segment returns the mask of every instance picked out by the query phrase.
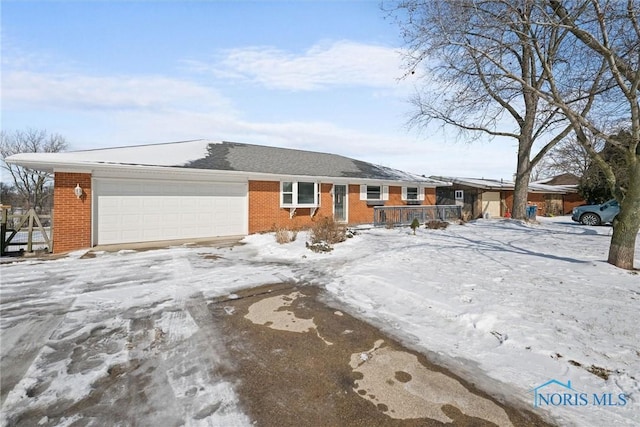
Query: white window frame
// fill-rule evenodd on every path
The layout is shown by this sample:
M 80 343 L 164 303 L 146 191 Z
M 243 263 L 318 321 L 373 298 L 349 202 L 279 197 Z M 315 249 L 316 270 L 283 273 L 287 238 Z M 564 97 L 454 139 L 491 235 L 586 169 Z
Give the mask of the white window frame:
M 403 186 L 402 189 L 401 200 L 406 201 L 424 201 L 425 199 L 425 194 L 424 187 L 418 186 Z M 417 198 L 415 199 L 409 199 L 408 196 L 408 189 L 411 188 L 417 188 Z
M 320 183 L 313 181 L 280 181 L 280 207 L 287 208 L 310 208 L 319 207 L 320 203 Z M 314 185 L 314 199 L 313 203 L 298 203 L 298 183 L 306 183 Z M 285 183 L 292 183 L 292 191 L 285 193 L 284 188 Z M 284 198 L 285 194 L 292 194 L 292 203 L 285 203 Z
M 464 200 L 464 191 L 462 190 L 455 190 L 454 197 L 455 200 Z
M 360 187 L 360 200 L 369 201 L 385 201 L 389 199 L 389 188 L 387 185 L 377 184 L 361 184 Z M 376 199 L 369 199 L 368 194 L 367 187 L 380 187 L 380 198 Z

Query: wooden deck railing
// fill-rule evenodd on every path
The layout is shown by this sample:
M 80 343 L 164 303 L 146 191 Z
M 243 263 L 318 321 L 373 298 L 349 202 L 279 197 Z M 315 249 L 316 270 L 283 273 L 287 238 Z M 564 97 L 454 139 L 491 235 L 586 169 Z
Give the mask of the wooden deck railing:
M 462 207 L 457 205 L 421 205 L 417 206 L 400 206 L 374 207 L 374 226 L 383 226 L 410 225 L 415 217 L 422 223 L 432 220 L 440 220 L 445 221 L 458 220 L 462 218 Z

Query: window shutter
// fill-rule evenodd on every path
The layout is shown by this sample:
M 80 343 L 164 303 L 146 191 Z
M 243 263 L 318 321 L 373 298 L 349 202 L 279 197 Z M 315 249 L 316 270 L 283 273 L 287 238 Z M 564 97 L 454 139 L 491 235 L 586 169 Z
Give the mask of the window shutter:
M 407 187 L 403 186 L 402 189 L 401 200 L 406 201 L 407 199 Z
M 382 186 L 382 200 L 386 200 L 385 201 L 389 199 L 389 187 L 387 186 Z
M 365 185 L 360 185 L 360 200 L 367 200 L 367 186 Z
M 425 200 L 425 188 L 423 187 L 418 187 L 418 200 L 423 201 Z

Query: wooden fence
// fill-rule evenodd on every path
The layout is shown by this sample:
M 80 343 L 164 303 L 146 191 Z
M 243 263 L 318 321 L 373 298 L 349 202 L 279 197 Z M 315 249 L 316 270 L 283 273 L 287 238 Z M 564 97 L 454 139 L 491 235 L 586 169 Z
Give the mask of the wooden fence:
M 4 255 L 10 252 L 8 248 L 12 246 L 20 247 L 17 251 L 26 249 L 26 252 L 33 252 L 34 247 L 44 248 L 47 252 L 52 252 L 51 224 L 48 228 L 43 226 L 42 220 L 51 218 L 51 215 L 38 215 L 34 209 L 30 209 L 26 214 L 9 214 L 9 206 L 1 206 L 0 233 L 0 253 Z

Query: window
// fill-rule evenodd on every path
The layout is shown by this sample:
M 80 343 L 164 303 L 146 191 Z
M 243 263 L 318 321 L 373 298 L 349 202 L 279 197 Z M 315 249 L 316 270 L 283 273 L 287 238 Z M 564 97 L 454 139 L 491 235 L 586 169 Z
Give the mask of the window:
M 381 201 L 388 200 L 388 186 L 380 185 L 360 185 L 360 200 L 375 201 Z
M 313 182 L 281 182 L 281 205 L 289 207 L 304 206 L 317 206 L 319 198 L 318 193 L 319 188 L 317 183 Z
M 418 200 L 418 187 L 407 187 L 406 192 L 406 200 Z
M 422 187 L 416 187 L 402 187 L 402 192 L 401 197 L 403 201 L 410 202 L 409 204 L 417 204 L 424 200 L 424 191 Z
M 381 186 L 372 186 L 368 185 L 366 191 L 367 196 L 367 200 L 380 200 L 382 199 L 381 194 Z
M 300 204 L 315 204 L 315 183 L 311 182 L 298 182 L 298 190 L 297 194 L 298 198 L 297 203 Z
M 282 185 L 282 204 L 284 205 L 288 205 L 293 204 L 293 183 L 291 182 L 283 182 Z
M 455 200 L 462 200 L 464 199 L 464 195 L 463 190 L 455 190 Z

